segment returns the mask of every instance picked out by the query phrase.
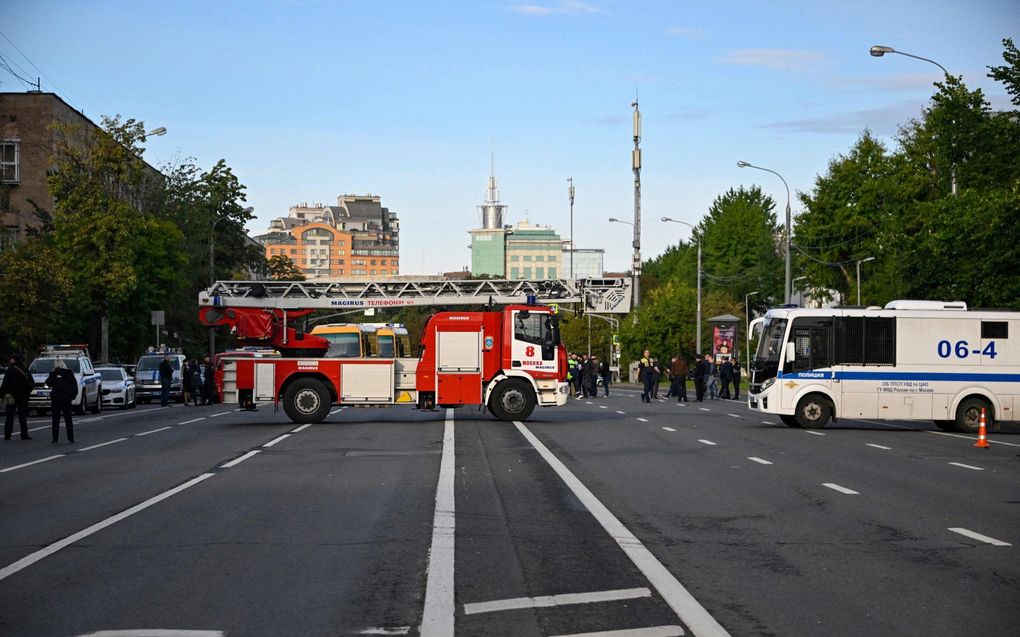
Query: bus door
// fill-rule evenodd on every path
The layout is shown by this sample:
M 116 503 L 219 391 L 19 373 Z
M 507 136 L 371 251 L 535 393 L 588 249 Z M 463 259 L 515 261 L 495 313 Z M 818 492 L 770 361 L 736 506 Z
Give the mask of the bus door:
M 792 345 L 794 355 L 792 359 L 787 355 L 782 379 L 777 379 L 784 387 L 782 394 L 782 408 L 793 410 L 796 406 L 796 397 L 804 387 L 811 387 L 838 399 L 838 392 L 833 392 L 834 376 L 832 365 L 832 318 L 828 317 L 817 318 L 811 317 L 795 318 L 792 326 L 788 345 Z

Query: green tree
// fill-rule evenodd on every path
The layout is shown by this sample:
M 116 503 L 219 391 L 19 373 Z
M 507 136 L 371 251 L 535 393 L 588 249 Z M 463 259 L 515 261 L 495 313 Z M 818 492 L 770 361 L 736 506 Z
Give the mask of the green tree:
M 42 238 L 32 238 L 0 254 L 0 296 L 3 300 L 3 310 L 0 314 L 0 334 L 3 342 L 8 343 L 15 352 L 30 353 L 46 342 L 52 342 L 61 336 L 56 330 L 56 319 L 64 313 L 66 299 L 71 285 L 69 273 L 57 254 Z
M 1014 105 L 1020 108 L 1020 52 L 1011 38 L 1006 38 L 1001 41 L 1004 47 L 1003 57 L 1006 64 L 998 66 L 990 67 L 989 77 L 1002 83 L 1010 96 Z
M 305 276 L 302 271 L 287 255 L 280 254 L 272 256 L 268 260 L 268 271 L 271 279 L 281 281 L 305 281 Z

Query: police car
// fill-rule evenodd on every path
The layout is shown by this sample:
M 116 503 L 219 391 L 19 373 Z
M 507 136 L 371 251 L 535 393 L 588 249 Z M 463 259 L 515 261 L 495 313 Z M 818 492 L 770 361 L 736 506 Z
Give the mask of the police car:
M 88 410 L 98 414 L 102 407 L 102 383 L 100 374 L 94 368 L 86 345 L 48 345 L 30 365 L 29 370 L 33 378 L 34 386 L 29 395 L 29 407 L 36 410 L 41 415 L 46 413 L 51 406 L 50 399 L 51 389 L 46 386 L 46 381 L 57 360 L 62 360 L 67 368 L 73 373 L 78 385 L 78 392 L 72 403 L 78 414 L 83 414 Z
M 170 400 L 183 400 L 182 367 L 185 361 L 184 355 L 180 351 L 167 350 L 163 351 L 150 351 L 143 355 L 139 360 L 135 370 L 135 379 L 136 399 L 144 403 L 149 403 L 153 400 L 160 400 L 162 388 L 159 376 L 159 367 L 165 356 L 169 356 L 173 371 L 170 392 Z

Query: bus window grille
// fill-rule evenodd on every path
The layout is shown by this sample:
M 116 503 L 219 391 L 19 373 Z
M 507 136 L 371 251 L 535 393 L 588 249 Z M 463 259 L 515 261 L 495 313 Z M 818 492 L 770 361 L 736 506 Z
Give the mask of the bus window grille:
M 1004 321 L 981 321 L 981 339 L 1008 339 L 1008 322 Z
M 862 365 L 864 361 L 864 322 L 863 317 L 838 317 L 836 323 L 835 364 L 852 365 Z
M 864 322 L 865 332 L 865 365 L 896 365 L 896 319 L 891 317 L 867 317 Z

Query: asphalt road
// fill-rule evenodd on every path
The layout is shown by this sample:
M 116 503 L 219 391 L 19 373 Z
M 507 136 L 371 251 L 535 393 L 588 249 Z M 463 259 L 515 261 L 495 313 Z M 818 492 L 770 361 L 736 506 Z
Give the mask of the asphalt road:
M 565 408 L 538 410 L 526 424 L 501 423 L 476 410 L 336 409 L 324 424 L 298 427 L 268 406 L 255 413 L 215 407 L 147 407 L 78 418 L 75 445 L 50 445 L 47 419 L 32 418 L 33 441 L 0 441 L 0 636 L 135 635 L 209 635 L 605 635 L 615 637 L 666 637 L 672 635 L 1016 635 L 1020 621 L 1020 439 L 1015 430 L 991 434 L 992 450 L 974 449 L 973 438 L 910 423 L 844 422 L 817 432 L 788 428 L 730 401 L 640 403 L 637 392 L 615 389 L 610 399 L 574 400 Z

